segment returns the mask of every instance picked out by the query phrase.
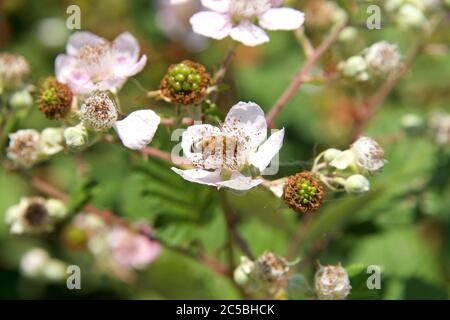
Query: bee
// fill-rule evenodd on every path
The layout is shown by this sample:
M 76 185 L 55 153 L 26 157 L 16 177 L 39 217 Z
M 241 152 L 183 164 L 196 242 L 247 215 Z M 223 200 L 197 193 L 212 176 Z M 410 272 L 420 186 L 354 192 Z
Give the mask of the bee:
M 220 162 L 222 167 L 230 168 L 231 169 L 237 167 L 238 163 L 239 147 L 239 137 L 234 136 L 218 135 L 212 136 L 204 137 L 196 141 L 193 141 L 190 147 L 190 151 L 193 153 L 201 153 L 204 161 L 209 158 L 213 157 Z

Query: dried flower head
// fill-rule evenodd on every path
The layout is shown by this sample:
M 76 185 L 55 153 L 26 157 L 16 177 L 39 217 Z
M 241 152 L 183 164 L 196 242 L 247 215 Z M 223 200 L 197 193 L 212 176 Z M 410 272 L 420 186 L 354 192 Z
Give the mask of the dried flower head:
M 9 208 L 6 213 L 5 219 L 6 223 L 10 225 L 10 229 L 11 233 L 19 234 L 27 232 L 47 232 L 52 230 L 56 222 L 64 218 L 67 214 L 67 209 L 64 203 L 56 199 L 46 199 L 39 197 L 33 197 L 29 198 L 22 198 L 19 203 Z
M 14 88 L 20 85 L 24 79 L 30 72 L 30 68 L 28 63 L 26 59 L 22 56 L 4 52 L 0 54 L 0 89 L 5 88 L 9 89 Z
M 290 208 L 300 213 L 310 213 L 316 211 L 321 205 L 324 193 L 323 188 L 319 180 L 314 177 L 312 173 L 306 171 L 296 174 L 287 178 L 284 189 L 283 196 L 284 201 L 288 204 Z
M 401 55 L 398 46 L 394 44 L 391 44 L 385 41 L 381 41 L 374 44 L 365 50 L 365 57 L 369 70 L 373 73 L 377 75 L 387 75 L 394 71 L 398 70 L 401 64 Z
M 350 292 L 351 287 L 348 275 L 345 269 L 340 265 L 334 266 L 331 265 L 327 266 L 320 266 L 319 270 L 315 273 L 315 290 L 317 295 L 319 299 L 324 300 L 341 300 L 345 299 Z
M 384 151 L 376 141 L 372 138 L 363 136 L 359 138 L 351 145 L 350 150 L 354 153 L 356 164 L 359 168 L 370 173 L 374 173 L 382 169 L 386 161 L 384 158 Z
M 255 270 L 257 274 L 261 279 L 269 282 L 276 281 L 282 279 L 285 274 L 289 271 L 289 264 L 284 258 L 277 255 L 272 252 L 266 252 L 255 261 Z
M 103 91 L 99 91 L 94 94 L 87 99 L 80 109 L 80 118 L 86 126 L 95 131 L 100 131 L 112 128 L 118 117 L 118 114 L 116 106 L 113 100 L 109 96 L 107 92 Z
M 65 117 L 71 107 L 73 99 L 73 94 L 68 86 L 58 81 L 51 76 L 42 82 L 39 93 L 38 102 L 39 110 L 49 119 L 54 119 L 58 120 Z
M 207 72 L 203 65 L 187 60 L 186 60 L 178 64 L 171 65 L 168 70 L 168 74 L 165 75 L 161 82 L 160 87 L 162 95 L 170 101 L 185 105 L 196 104 L 200 102 L 206 95 L 207 89 L 210 84 L 211 80 L 210 76 Z
M 22 198 L 20 203 L 8 209 L 5 217 L 6 221 L 11 227 L 11 233 L 15 233 L 20 234 L 26 232 L 35 232 L 50 231 L 53 226 L 51 222 L 51 218 L 47 209 L 45 199 L 40 197 L 34 197 L 32 198 Z
M 35 130 L 31 129 L 23 129 L 25 130 L 20 130 L 14 133 L 9 134 L 10 141 L 9 146 L 7 150 L 7 156 L 17 164 L 24 167 L 28 168 L 36 164 L 39 160 L 40 136 L 39 132 Z

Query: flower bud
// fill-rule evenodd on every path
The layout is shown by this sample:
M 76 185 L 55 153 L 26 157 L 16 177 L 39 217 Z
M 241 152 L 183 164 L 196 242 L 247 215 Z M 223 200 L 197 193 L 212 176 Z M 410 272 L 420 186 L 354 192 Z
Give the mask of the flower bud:
M 328 163 L 332 162 L 332 161 L 342 153 L 342 151 L 334 148 L 330 148 L 326 150 L 325 149 L 323 156 L 325 162 Z
M 369 75 L 367 72 L 367 64 L 365 59 L 362 56 L 356 55 L 351 57 L 345 61 L 339 63 L 338 68 L 341 73 L 346 77 L 355 79 L 355 80 L 363 82 L 369 80 Z
M 43 277 L 47 280 L 53 282 L 57 282 L 64 281 L 67 277 L 67 264 L 64 262 L 60 260 L 51 258 L 46 262 L 42 271 Z
M 351 288 L 349 279 L 348 275 L 346 271 L 340 264 L 336 266 L 320 266 L 319 270 L 316 272 L 314 280 L 315 280 L 315 290 L 317 295 L 320 300 L 343 300 L 347 297 L 350 292 Z
M 244 287 L 247 283 L 248 284 L 255 269 L 255 265 L 253 261 L 246 257 L 241 257 L 241 261 L 239 265 L 235 270 L 233 276 L 236 283 Z
M 450 143 L 450 114 L 442 112 L 437 112 L 432 114 L 430 118 L 428 123 L 430 130 L 432 136 L 438 144 L 442 145 L 446 145 Z
M 64 129 L 62 128 L 46 128 L 41 132 L 40 139 L 40 153 L 46 157 L 51 156 L 58 153 L 64 149 L 64 135 L 63 137 Z
M 22 90 L 20 91 L 14 92 L 10 98 L 9 103 L 14 109 L 18 110 L 30 108 L 33 104 L 33 99 L 29 91 L 27 90 Z
M 365 176 L 357 174 L 356 175 L 352 175 L 345 180 L 345 184 L 344 186 L 347 193 L 355 195 L 359 194 L 364 193 L 370 190 L 370 184 L 368 180 Z
M 423 118 L 415 114 L 405 114 L 401 119 L 401 124 L 404 131 L 408 134 L 413 135 L 417 135 L 423 133 L 423 132 L 425 128 L 425 122 Z
M 404 30 L 408 30 L 412 28 L 421 28 L 426 24 L 426 19 L 423 13 L 420 9 L 413 5 L 409 4 L 403 4 L 399 9 L 396 17 L 396 21 L 400 28 Z
M 31 167 L 39 161 L 40 138 L 40 134 L 36 130 L 30 129 L 23 129 L 9 135 L 10 142 L 7 151 L 7 157 L 17 164 L 23 167 L 27 168 Z
M 43 269 L 47 262 L 50 258 L 48 252 L 40 248 L 35 248 L 25 253 L 21 259 L 20 264 L 20 268 L 22 273 L 26 276 L 32 278 L 37 278 L 42 275 Z
M 84 125 L 81 123 L 76 126 L 72 127 L 69 127 L 64 130 L 64 139 L 67 146 L 74 149 L 80 149 L 87 145 L 88 141 L 88 132 Z
M 305 171 L 289 177 L 288 177 L 284 186 L 283 199 L 288 206 L 295 211 L 301 213 L 310 213 L 316 211 L 321 205 L 324 192 L 319 180 L 314 177 L 310 172 Z
M 187 105 L 200 103 L 206 95 L 208 86 L 210 85 L 211 79 L 203 65 L 187 60 L 180 63 L 170 66 L 167 73 L 162 80 L 160 86 L 161 93 L 163 97 L 172 102 Z
M 355 27 L 349 26 L 347 27 L 345 27 L 341 32 L 338 38 L 339 41 L 343 43 L 350 43 L 356 40 L 356 39 L 358 35 L 358 31 Z
M 71 109 L 74 97 L 73 94 L 67 85 L 62 83 L 58 81 L 52 77 L 48 77 L 41 85 L 39 94 L 38 101 L 39 110 L 49 119 L 54 119 L 58 120 L 64 118 Z
M 49 216 L 59 220 L 64 219 L 67 215 L 68 213 L 66 205 L 61 201 L 57 199 L 54 199 L 50 198 L 52 199 L 47 199 L 45 205 L 48 211 Z
M 258 277 L 263 280 L 270 282 L 280 280 L 289 270 L 289 264 L 284 258 L 277 255 L 272 252 L 267 252 L 258 258 L 255 262 L 255 270 Z
M 95 131 L 101 131 L 106 130 L 112 127 L 116 121 L 118 116 L 117 108 L 115 102 L 109 97 L 108 93 L 104 91 L 100 91 L 86 99 L 85 103 L 81 106 L 80 111 L 80 118 L 87 128 L 91 129 Z

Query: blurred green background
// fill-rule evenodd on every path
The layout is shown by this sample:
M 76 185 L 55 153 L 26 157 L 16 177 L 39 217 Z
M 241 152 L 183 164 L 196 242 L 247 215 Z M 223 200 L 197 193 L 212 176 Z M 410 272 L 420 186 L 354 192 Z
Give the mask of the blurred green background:
M 425 117 L 434 110 L 450 111 L 450 54 L 438 55 L 422 54 L 365 128 L 364 133 L 377 139 L 385 150 L 388 163 L 382 173 L 373 177 L 371 192 L 359 197 L 329 195 L 306 229 L 301 245 L 295 254 L 303 260 L 293 271 L 303 272 L 310 281 L 316 267 L 315 258 L 323 264 L 341 263 L 362 271 L 368 264 L 382 267 L 382 290 L 368 293 L 360 272 L 351 279 L 354 289 L 349 298 L 415 299 L 420 298 L 448 299 L 450 294 L 450 146 L 440 146 L 426 136 L 394 138 L 402 132 L 401 117 L 410 112 Z M 91 256 L 84 252 L 74 252 L 62 246 L 58 233 L 43 237 L 19 237 L 10 235 L 3 221 L 5 209 L 18 202 L 20 197 L 38 194 L 26 181 L 2 168 L 0 177 L 0 298 L 47 298 L 218 299 L 241 298 L 227 279 L 219 277 L 196 261 L 164 248 L 160 257 L 138 275 L 134 283 L 124 283 L 94 270 Z M 170 165 L 155 159 L 145 159 L 117 145 L 98 144 L 81 155 L 89 168 L 84 176 L 78 175 L 74 157 L 68 153 L 60 154 L 30 172 L 44 177 L 68 193 L 72 193 L 88 182 L 94 182 L 91 203 L 101 208 L 106 208 L 131 221 L 145 220 L 153 224 L 156 234 L 175 246 L 206 249 L 208 253 L 225 262 L 228 255 L 223 247 L 227 237 L 216 190 L 186 182 L 170 170 Z M 122 31 L 129 31 L 138 38 L 142 50 L 149 58 L 146 68 L 134 79 L 129 80 L 119 94 L 125 113 L 146 106 L 167 117 L 174 114 L 173 106 L 148 99 L 145 91 L 158 89 L 159 82 L 169 65 L 187 58 L 203 63 L 212 73 L 217 69 L 229 43 L 200 40 L 194 49 L 164 32 L 157 23 L 161 3 L 147 0 L 125 1 L 48 1 L 4 0 L 0 3 L 0 50 L 22 54 L 30 61 L 33 84 L 53 73 L 54 57 L 64 51 L 65 39 L 58 44 L 49 46 L 42 42 L 42 22 L 48 18 L 67 19 L 66 8 L 73 3 L 81 7 L 81 27 L 111 40 Z M 280 178 L 307 168 L 316 154 L 328 147 L 346 148 L 351 142 L 350 132 L 355 120 L 353 113 L 355 92 L 337 80 L 323 85 L 305 84 L 278 116 L 275 125 L 286 129 L 285 143 L 280 154 Z M 221 94 L 219 105 L 224 114 L 237 101 L 254 101 L 267 111 L 283 91 L 305 59 L 294 35 L 289 32 L 270 32 L 271 43 L 255 48 L 240 47 L 225 80 L 231 89 Z M 239 219 L 239 229 L 257 256 L 268 249 L 284 255 L 303 217 L 288 209 L 268 191 L 261 187 L 244 194 L 228 194 Z M 63 285 L 51 285 L 26 279 L 20 273 L 18 266 L 22 253 L 34 246 L 44 246 L 54 255 L 72 264 L 80 264 L 82 272 L 82 290 L 69 290 Z M 381 39 L 398 43 L 403 53 L 407 53 L 416 36 L 413 32 L 406 34 L 388 23 L 380 30 L 359 29 L 359 41 L 352 44 L 337 43 L 321 62 L 331 70 L 338 61 Z M 17 128 L 41 129 L 57 125 L 35 110 Z M 151 145 L 169 151 L 175 143 L 170 141 L 170 131 L 161 126 Z M 450 41 L 449 21 L 428 42 L 448 45 Z M 307 26 L 307 32 L 315 45 L 321 37 L 321 32 Z M 361 10 L 353 19 L 363 22 L 365 11 Z M 297 1 L 295 5 L 302 9 L 309 1 Z M 351 1 L 340 1 L 343 6 Z M 235 249 L 236 259 L 241 254 Z M 170 22 L 163 17 L 162 24 Z

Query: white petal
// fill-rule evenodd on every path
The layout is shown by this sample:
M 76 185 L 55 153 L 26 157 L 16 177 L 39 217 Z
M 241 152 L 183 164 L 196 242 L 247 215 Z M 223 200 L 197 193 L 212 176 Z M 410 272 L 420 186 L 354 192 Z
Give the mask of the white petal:
M 90 32 L 86 32 L 85 31 L 81 32 L 76 32 L 71 35 L 66 46 L 66 52 L 70 55 L 75 55 L 78 53 L 79 49 L 86 45 L 95 46 L 99 44 L 105 43 L 107 42 L 105 39 L 98 36 Z
M 217 186 L 217 183 L 221 181 L 220 170 L 213 171 L 213 172 L 205 170 L 199 169 L 180 170 L 180 169 L 174 167 L 170 168 L 186 180 L 192 182 L 202 184 L 213 186 Z
M 253 24 L 247 20 L 243 20 L 235 27 L 233 27 L 229 33 L 231 37 L 235 40 L 240 42 L 247 46 L 256 46 L 264 43 L 269 42 L 269 38 L 265 31 L 259 27 Z
M 202 140 L 204 138 L 209 137 L 215 135 L 220 135 L 221 133 L 220 129 L 211 125 L 206 124 L 204 125 L 197 125 L 189 126 L 186 131 L 183 132 L 182 139 L 182 147 L 185 157 L 193 163 L 199 163 L 203 158 L 202 150 L 197 149 L 199 148 L 194 148 L 195 144 Z
M 230 0 L 201 0 L 202 5 L 207 8 L 213 11 L 221 13 L 225 13 L 228 12 L 229 8 L 229 4 Z
M 115 123 L 114 127 L 123 144 L 128 148 L 134 150 L 140 150 L 150 143 L 154 136 L 160 122 L 160 117 L 156 113 L 151 110 L 139 110 L 131 113 L 126 118 Z
M 259 16 L 259 25 L 265 29 L 272 30 L 294 30 L 299 28 L 304 24 L 305 16 L 303 12 L 290 8 L 272 8 L 267 11 Z
M 257 152 L 253 153 L 250 157 L 250 163 L 254 166 L 258 168 L 262 172 L 269 165 L 273 157 L 278 153 L 281 148 L 283 144 L 284 132 L 284 128 L 274 133 L 259 147 Z
M 73 57 L 64 54 L 60 54 L 56 57 L 55 62 L 55 75 L 57 80 L 63 83 L 66 83 L 72 72 L 74 67 L 76 64 L 76 59 Z
M 216 12 L 208 11 L 204 11 L 195 14 L 190 18 L 190 22 L 193 28 L 193 31 L 198 34 L 218 40 L 221 40 L 229 35 L 232 27 L 230 19 L 227 15 L 221 14 Z
M 231 108 L 226 117 L 223 127 L 223 131 L 227 133 L 237 133 L 238 135 L 248 137 L 252 149 L 255 150 L 267 137 L 267 124 L 263 110 L 255 103 L 251 102 L 246 103 L 244 102 L 239 102 Z
M 351 150 L 346 150 L 342 152 L 334 159 L 334 160 L 330 162 L 330 166 L 332 166 L 340 170 L 344 170 L 346 169 L 355 162 L 355 155 L 353 151 Z
M 99 82 L 94 85 L 95 89 L 94 90 L 106 91 L 107 90 L 114 92 L 117 92 L 118 89 L 121 88 L 126 81 L 126 77 L 119 77 L 111 76 Z
M 143 55 L 139 60 L 138 62 L 133 62 L 125 60 L 123 61 L 116 61 L 116 62 L 113 67 L 114 73 L 116 76 L 121 77 L 130 77 L 135 75 L 141 71 L 145 67 L 147 60 L 147 56 Z M 116 57 L 116 59 L 120 59 L 120 57 Z
M 129 32 L 124 32 L 119 35 L 114 39 L 113 43 L 113 47 L 116 54 L 125 55 L 130 58 L 131 61 L 136 62 L 138 58 L 140 49 L 139 44 L 135 37 Z
M 230 180 L 222 181 L 217 183 L 218 188 L 219 187 L 226 187 L 231 189 L 238 190 L 242 191 L 251 189 L 252 188 L 257 186 L 263 182 L 263 180 L 259 179 L 252 179 L 251 177 L 247 177 L 243 175 L 238 172 L 233 172 L 233 173 Z

